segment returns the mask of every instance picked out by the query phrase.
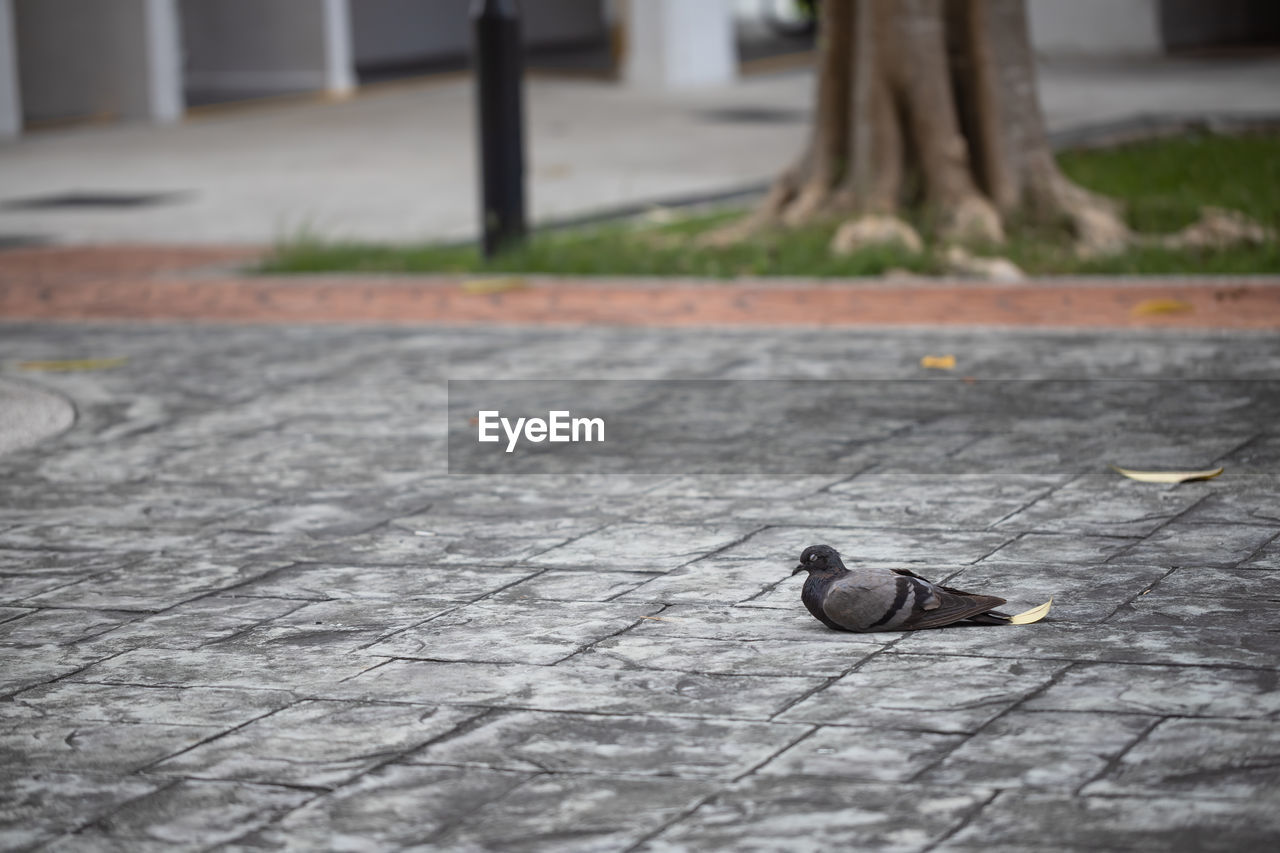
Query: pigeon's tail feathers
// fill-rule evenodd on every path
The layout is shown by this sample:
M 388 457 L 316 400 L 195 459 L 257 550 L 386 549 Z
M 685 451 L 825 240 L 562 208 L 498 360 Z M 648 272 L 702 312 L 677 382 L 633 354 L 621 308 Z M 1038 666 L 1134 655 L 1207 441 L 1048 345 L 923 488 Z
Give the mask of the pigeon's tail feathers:
M 967 620 L 978 624 L 997 625 L 1007 625 L 1012 624 L 1012 615 L 996 610 L 991 610 L 971 617 Z

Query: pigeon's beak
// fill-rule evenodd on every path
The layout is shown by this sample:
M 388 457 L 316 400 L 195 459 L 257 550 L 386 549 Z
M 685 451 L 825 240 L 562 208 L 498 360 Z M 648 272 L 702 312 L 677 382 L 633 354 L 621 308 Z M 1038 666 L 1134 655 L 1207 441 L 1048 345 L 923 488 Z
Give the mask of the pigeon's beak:
M 802 564 L 796 567 L 791 574 L 793 576 L 798 573 L 806 570 L 806 565 Z

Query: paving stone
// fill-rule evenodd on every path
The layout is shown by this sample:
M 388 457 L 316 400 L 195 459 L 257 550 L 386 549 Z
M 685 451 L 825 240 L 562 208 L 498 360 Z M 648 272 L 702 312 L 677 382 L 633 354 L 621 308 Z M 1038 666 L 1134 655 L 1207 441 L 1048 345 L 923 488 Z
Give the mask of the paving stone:
M 1276 537 L 1279 530 L 1275 527 L 1267 527 L 1215 524 L 1185 524 L 1175 522 L 1145 539 L 1125 555 L 1126 561 L 1171 566 L 1202 566 L 1231 569 L 1246 560 Z
M 237 848 L 271 850 L 282 848 L 352 850 L 395 850 L 418 845 L 429 848 L 443 831 L 485 803 L 497 799 L 530 778 L 530 774 L 475 768 L 405 766 L 393 764 L 376 770 L 335 791 L 316 798 L 272 824 L 241 836 Z
M 364 533 L 385 524 L 395 512 L 393 508 L 379 506 L 370 502 L 367 496 L 360 495 L 331 501 L 287 501 L 246 509 L 225 519 L 223 525 L 236 530 L 272 533 L 300 533 L 315 539 L 334 538 Z
M 101 722 L 54 715 L 44 716 L 36 709 L 27 707 L 17 712 L 8 712 L 0 720 L 0 755 L 21 757 L 35 767 L 69 771 L 130 773 L 218 734 L 221 729 L 215 726 L 184 724 Z
M 777 561 L 780 575 L 790 572 L 800 558 L 800 552 L 811 545 L 826 544 L 836 549 L 847 566 L 864 563 L 879 565 L 914 566 L 942 563 L 975 563 L 1013 538 L 1009 534 L 922 529 L 906 530 L 887 530 L 851 527 L 780 527 L 771 527 L 720 553 L 721 557 Z
M 1111 471 L 1085 474 L 999 522 L 999 529 L 1111 536 L 1145 536 L 1205 499 L 1204 493 L 1175 486 L 1162 486 L 1133 481 Z
M 1179 795 L 1202 799 L 1235 799 L 1246 800 L 1272 797 L 1280 780 L 1280 733 L 1272 720 L 1169 719 L 1162 722 L 1141 742 L 1123 756 L 1118 764 L 1104 776 L 1084 788 L 1084 794 L 1130 795 L 1140 793 L 1151 795 Z
M 151 767 L 153 773 L 186 777 L 331 788 L 440 736 L 477 715 L 478 711 L 452 707 L 426 708 L 420 706 L 324 701 L 304 701 L 256 720 L 243 727 Z
M 820 678 L 796 676 L 792 677 L 733 676 L 647 670 L 619 670 L 593 666 L 501 664 L 421 661 L 393 661 L 326 690 L 329 696 L 364 700 L 473 705 L 537 710 L 630 713 L 642 708 L 647 714 L 764 720 L 822 683 Z
M 1211 523 L 1280 526 L 1280 498 L 1272 485 L 1280 473 L 1280 464 L 1273 464 L 1261 470 L 1239 470 L 1228 458 L 1221 463 L 1230 470 L 1214 480 L 1183 484 L 1177 488 L 1198 487 L 1194 490 L 1202 499 L 1179 520 L 1194 524 Z
M 95 637 L 91 644 L 92 648 L 114 653 L 139 648 L 195 649 L 239 634 L 260 623 L 283 618 L 306 603 L 290 599 L 236 597 L 232 595 L 208 595 L 188 601 L 158 613 L 135 614 L 132 621 Z
M 336 599 L 309 603 L 254 630 L 240 635 L 239 640 L 252 644 L 255 634 L 269 641 L 302 643 L 323 641 L 332 648 L 348 651 L 349 639 L 370 634 L 375 640 L 434 618 L 460 606 L 456 600 L 415 598 L 406 600 L 376 599 Z
M 98 819 L 79 834 L 81 840 L 92 846 L 113 840 L 155 842 L 181 847 L 193 847 L 231 842 L 316 797 L 317 793 L 273 786 L 191 780 L 183 780 L 129 802 L 109 815 Z
M 747 772 L 810 730 L 803 725 L 632 715 L 608 715 L 517 711 L 501 712 L 474 727 L 438 741 L 404 760 L 411 763 L 479 766 L 525 772 L 618 774 L 730 779 Z
M 1187 423 L 1153 431 L 1137 419 L 1150 420 L 1151 413 L 1135 415 L 1136 402 L 1126 402 L 1129 412 L 1111 416 L 1082 411 L 1065 420 L 1020 418 L 1014 427 L 996 420 L 988 424 L 952 420 L 949 428 L 964 431 L 985 429 L 994 434 L 971 443 L 951 457 L 952 463 L 967 466 L 970 471 L 992 470 L 1002 473 L 1083 473 L 1102 470 L 1113 464 L 1137 470 L 1197 470 L 1212 467 L 1214 462 L 1247 440 L 1251 433 L 1211 434 L 1205 425 Z M 1081 392 L 1074 402 L 1084 406 L 1098 384 Z
M 804 587 L 798 575 L 794 578 L 788 577 L 737 605 L 739 609 L 747 610 L 756 609 L 771 609 L 794 613 Z M 941 582 L 943 577 L 959 570 L 949 566 L 927 569 L 935 576 L 931 579 Z M 923 567 L 917 565 L 910 570 L 919 572 L 924 571 Z
M 779 721 L 865 726 L 950 733 L 971 733 L 1040 688 L 1065 668 L 1065 664 L 1049 661 L 1022 661 L 1015 659 L 902 655 L 889 651 L 874 658 L 851 673 L 801 701 L 778 716 Z
M 10 620 L 0 624 L 0 643 L 15 646 L 39 646 L 47 644 L 51 638 L 57 637 L 60 645 L 69 645 L 101 635 L 138 618 L 140 613 L 124 611 L 46 609 L 32 611 L 22 618 Z
M 0 697 L 25 688 L 49 682 L 72 674 L 92 664 L 108 658 L 113 652 L 91 647 L 57 645 L 52 643 L 40 646 L 10 646 L 0 645 Z
M 1179 596 L 1201 596 L 1216 600 L 1242 599 L 1265 601 L 1280 601 L 1280 573 L 1248 562 L 1241 569 L 1218 569 L 1196 566 L 1179 568 L 1169 573 L 1156 585 L 1155 590 L 1162 595 Z
M 1136 538 L 1130 538 L 1069 534 L 1028 533 L 1019 536 L 983 559 L 983 563 L 1040 563 L 1086 565 L 1099 565 L 1109 560 L 1123 557 L 1123 562 L 1141 565 L 1160 565 L 1162 561 L 1150 559 L 1150 554 L 1140 554 L 1132 548 L 1140 541 Z
M 132 470 L 151 470 L 155 479 L 170 482 L 243 483 L 257 487 L 271 487 L 297 491 L 345 486 L 349 488 L 394 487 L 422 472 L 442 471 L 443 456 L 437 449 L 434 453 L 421 439 L 409 437 L 383 437 L 371 445 L 364 435 L 278 435 L 267 432 L 211 445 L 201 441 L 198 446 L 149 460 L 128 460 Z M 315 459 L 325 459 L 325 466 L 315 466 Z
M 801 584 L 797 578 L 792 591 L 793 597 L 792 606 L 785 610 L 749 607 L 717 607 L 697 605 L 675 605 L 662 611 L 658 617 L 643 620 L 629 632 L 635 636 L 684 637 L 767 644 L 780 642 L 823 643 L 838 649 L 853 649 L 855 654 L 873 651 L 894 638 L 893 634 L 865 634 L 832 631 L 813 618 L 799 601 Z
M 744 476 L 716 475 L 682 475 L 669 478 L 646 492 L 645 496 L 657 506 L 662 502 L 675 499 L 744 498 L 759 498 L 762 494 L 778 502 L 808 496 L 844 480 L 844 476 L 807 475 L 803 476 L 754 475 Z
M 895 784 L 908 782 L 965 741 L 965 735 L 838 725 L 822 727 L 760 768 L 760 775 L 784 777 L 809 776 Z M 965 784 L 984 783 L 981 779 L 965 780 Z M 851 721 L 856 722 L 858 715 L 852 714 Z
M 1280 638 L 1254 634 L 1244 635 L 1226 625 L 1161 627 L 1131 627 L 1108 623 L 1095 625 L 1051 622 L 1052 615 L 1034 626 L 957 628 L 943 631 L 922 631 L 909 633 L 896 647 L 901 652 L 926 655 L 978 655 L 993 658 L 1130 663 L 1178 664 L 1202 666 L 1239 666 L 1274 669 L 1280 659 Z
M 1276 570 L 1280 568 L 1280 536 L 1278 539 L 1274 539 L 1257 551 L 1240 566 L 1250 568 Z
M 844 513 L 845 523 L 855 523 L 861 526 L 916 527 L 936 527 L 961 530 L 982 529 L 994 524 L 1048 494 L 1060 481 L 1062 477 L 1042 477 L 1022 475 L 980 476 L 941 476 L 870 471 L 833 486 L 822 500 L 840 506 Z
M 535 574 L 537 569 L 446 566 L 427 563 L 418 565 L 299 564 L 276 571 L 236 588 L 236 595 L 301 599 L 314 601 L 333 599 L 360 600 L 445 599 L 470 600 L 514 584 Z
M 338 656 L 322 646 L 264 643 L 256 646 L 212 644 L 198 649 L 155 649 L 141 648 L 120 654 L 89 666 L 77 675 L 78 679 L 92 683 L 119 683 L 161 686 L 237 687 L 307 691 L 326 688 L 378 665 L 379 659 L 363 655 Z
M 490 600 L 519 602 L 538 601 L 598 601 L 617 600 L 627 603 L 633 600 L 625 595 L 648 581 L 663 575 L 628 572 L 606 572 L 586 570 L 568 571 L 548 570 L 507 588 L 493 595 Z
M 1226 802 L 1203 798 L 1184 798 L 1166 795 L 1146 797 L 1072 797 L 1059 792 L 1005 791 L 981 811 L 980 815 L 936 849 L 942 851 L 1102 850 L 1165 853 L 1172 851 L 1199 851 L 1221 853 L 1270 849 L 1280 831 L 1280 819 L 1273 803 L 1264 800 Z
M 37 773 L 0 773 L 0 801 L 5 804 L 0 813 L 0 846 L 7 850 L 33 849 L 40 844 L 67 830 L 92 821 L 120 804 L 153 791 L 162 785 L 162 781 L 136 776 L 123 776 L 118 773 L 68 773 L 43 768 Z
M 192 538 L 190 531 L 174 530 L 152 530 L 145 528 L 121 528 L 106 526 L 56 524 L 31 524 L 16 526 L 5 531 L 5 546 L 23 550 L 47 549 L 70 552 L 80 552 L 88 556 L 98 553 L 115 553 L 123 556 L 142 551 L 150 555 L 154 555 L 189 544 Z
M 1179 596 L 1160 592 L 1156 590 L 1123 606 L 1108 620 L 1109 624 L 1121 625 L 1134 630 L 1159 629 L 1196 624 L 1235 629 L 1238 635 L 1243 635 L 1242 645 L 1258 648 L 1267 647 L 1267 633 L 1275 624 L 1276 603 L 1263 597 L 1255 598 L 1229 598 L 1219 599 L 1208 596 Z
M 175 484 L 143 482 L 112 485 L 68 483 L 56 489 L 41 489 L 33 483 L 22 484 L 17 495 L 0 485 L 0 498 L 4 503 L 6 520 L 57 526 L 75 526 L 90 518 L 98 525 L 115 527 L 160 530 L 194 530 L 266 502 L 271 492 L 238 493 L 233 487 L 192 483 Z
M 594 642 L 624 630 L 642 617 L 658 611 L 659 606 L 572 602 L 540 603 L 505 602 L 471 604 L 402 631 L 368 647 L 366 653 L 386 657 L 473 661 L 551 664 Z
M 780 568 L 776 562 L 754 560 L 710 558 L 696 561 L 656 577 L 621 596 L 616 600 L 627 602 L 653 601 L 667 603 L 732 604 L 747 601 L 787 579 L 789 570 Z
M 370 532 L 312 544 L 304 551 L 307 561 L 335 565 L 378 566 L 429 566 L 458 565 L 507 566 L 517 563 L 529 563 L 531 558 L 563 543 L 567 537 L 531 537 L 419 536 L 410 531 L 392 527 L 383 527 Z
M 581 777 L 552 777 L 537 778 L 515 789 L 499 801 L 482 806 L 439 839 L 440 846 L 453 849 L 598 851 L 626 849 L 691 807 L 711 790 L 710 784 L 691 780 Z
M 0 606 L 0 626 L 4 623 L 36 612 L 34 608 L 11 607 L 6 607 Z
M 400 515 L 389 521 L 393 527 L 411 532 L 420 530 L 451 538 L 480 537 L 578 537 L 602 527 L 607 523 L 625 520 L 630 511 L 629 500 L 592 498 L 588 500 L 580 496 L 550 495 L 539 492 L 492 493 L 488 490 L 478 490 L 472 493 L 455 496 L 446 502 L 435 500 L 428 509 L 409 515 Z
M 746 851 L 787 850 L 807 851 L 848 850 L 921 850 L 956 828 L 991 795 L 982 789 L 956 790 L 897 785 L 872 784 L 833 779 L 764 776 L 750 779 L 714 798 L 639 848 L 646 851 L 734 849 Z
M 231 728 L 293 703 L 296 699 L 290 692 L 275 690 L 245 690 L 191 687 L 151 687 L 79 683 L 65 680 L 23 691 L 12 699 L 13 706 L 22 708 L 32 716 L 67 719 L 76 721 L 133 724 L 196 725 Z
M 741 539 L 754 528 L 749 526 L 717 524 L 708 525 L 632 524 L 613 524 L 561 546 L 550 549 L 524 562 L 529 565 L 586 568 L 605 568 L 609 570 L 668 571 L 730 545 Z
M 677 636 L 662 636 L 655 632 L 647 632 L 643 635 L 629 632 L 604 640 L 571 659 L 576 664 L 595 666 L 732 674 L 833 676 L 841 674 L 884 645 L 844 644 L 832 641 L 759 641 L 725 640 Z
M 143 558 L 143 553 L 106 554 L 12 548 L 6 534 L 0 553 L 0 601 L 17 602 L 25 598 L 62 587 L 104 572 L 125 567 Z
M 1122 565 L 1114 562 L 1098 565 L 1047 564 L 1043 563 L 1019 564 L 985 561 L 975 566 L 966 567 L 950 577 L 946 584 L 968 591 L 997 595 L 1008 600 L 1009 604 L 1001 608 L 1002 612 L 1016 613 L 1053 598 L 1051 617 L 1056 621 L 1100 622 L 1106 619 L 1128 600 L 1137 596 L 1169 572 L 1163 567 Z
M 1249 669 L 1108 664 L 1080 664 L 1073 667 L 1046 690 L 1028 701 L 1024 707 L 1037 710 L 1111 711 L 1159 715 L 1252 718 L 1274 718 L 1280 715 L 1280 674 L 1271 669 Z
M 171 842 L 166 842 L 133 838 L 113 838 L 94 830 L 88 830 L 77 834 L 59 836 L 40 849 L 54 853 L 165 853 L 172 850 L 195 845 L 176 845 Z
M 979 784 L 997 788 L 1075 790 L 1107 769 L 1108 763 L 1143 736 L 1155 721 L 1141 715 L 1096 713 L 1029 712 L 1016 709 L 992 722 L 916 779 L 921 783 L 952 786 Z
M 213 558 L 197 559 L 158 556 L 146 558 L 123 569 L 107 571 L 76 583 L 30 597 L 26 601 L 36 605 L 106 609 L 153 611 L 165 609 L 201 595 L 219 591 L 250 580 L 275 568 L 272 564 L 251 563 Z

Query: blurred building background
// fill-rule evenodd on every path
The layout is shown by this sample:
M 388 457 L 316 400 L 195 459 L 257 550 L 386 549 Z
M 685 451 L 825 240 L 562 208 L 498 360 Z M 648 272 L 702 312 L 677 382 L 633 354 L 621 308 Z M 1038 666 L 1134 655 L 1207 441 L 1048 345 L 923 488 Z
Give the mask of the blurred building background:
M 469 0 L 0 0 L 0 136 L 13 136 L 48 125 L 87 120 L 141 119 L 164 123 L 179 120 L 187 109 L 208 104 L 311 91 L 342 97 L 364 84 L 465 68 L 470 36 Z M 614 77 L 621 85 L 674 88 L 727 82 L 739 73 L 741 62 L 807 50 L 806 34 L 786 32 L 795 4 L 785 0 L 522 0 L 524 35 L 531 69 Z M 1136 56 L 1280 42 L 1280 2 L 1259 0 L 1030 0 L 1033 38 L 1042 54 Z

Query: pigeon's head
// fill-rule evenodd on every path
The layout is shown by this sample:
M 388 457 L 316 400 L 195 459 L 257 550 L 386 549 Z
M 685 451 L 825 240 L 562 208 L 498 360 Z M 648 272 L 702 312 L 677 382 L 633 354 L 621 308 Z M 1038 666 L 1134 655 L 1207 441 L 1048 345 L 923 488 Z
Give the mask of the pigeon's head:
M 793 575 L 803 571 L 812 572 L 836 572 L 845 568 L 838 553 L 831 547 L 824 545 L 812 545 L 805 549 L 800 556 L 800 564 L 792 571 Z

